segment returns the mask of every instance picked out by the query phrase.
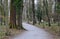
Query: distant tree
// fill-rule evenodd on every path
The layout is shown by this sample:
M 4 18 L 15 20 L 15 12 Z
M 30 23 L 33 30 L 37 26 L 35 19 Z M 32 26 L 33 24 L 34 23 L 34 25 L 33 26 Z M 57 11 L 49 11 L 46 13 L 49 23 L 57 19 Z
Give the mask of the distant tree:
M 29 0 L 26 0 L 27 6 L 26 4 L 27 9 L 26 13 L 27 11 L 27 21 L 29 24 L 29 15 L 30 17 L 29 13 L 29 10 L 30 6 L 29 8 L 30 3 L 29 5 Z
M 60 1 L 58 0 L 57 1 L 56 6 L 56 10 L 58 21 L 58 26 L 60 26 Z
M 0 13 L 1 11 L 0 15 L 1 15 L 2 11 L 2 0 L 0 0 Z M 2 26 L 2 16 L 0 16 L 0 20 Z
M 8 0 L 4 0 L 2 4 L 3 5 L 4 13 L 4 25 L 7 25 L 8 23 Z
M 32 2 L 31 4 L 32 0 L 29 0 L 29 20 L 32 21 Z
M 42 11 L 40 5 L 41 4 L 37 4 L 36 15 L 39 22 L 39 25 L 42 19 Z
M 48 2 L 49 1 L 45 0 L 43 2 L 43 4 L 46 10 L 46 14 L 48 19 L 48 25 L 51 26 L 50 19 L 48 12 Z

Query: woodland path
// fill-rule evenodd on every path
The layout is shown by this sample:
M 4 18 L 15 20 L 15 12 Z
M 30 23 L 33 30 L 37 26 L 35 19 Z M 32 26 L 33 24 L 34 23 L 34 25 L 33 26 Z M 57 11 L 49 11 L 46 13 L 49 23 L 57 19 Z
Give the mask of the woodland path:
M 28 23 L 23 23 L 23 27 L 28 31 L 26 31 L 21 34 L 14 37 L 13 39 L 53 39 L 53 35 L 52 35 L 43 29 L 41 29 L 33 25 L 27 24 Z

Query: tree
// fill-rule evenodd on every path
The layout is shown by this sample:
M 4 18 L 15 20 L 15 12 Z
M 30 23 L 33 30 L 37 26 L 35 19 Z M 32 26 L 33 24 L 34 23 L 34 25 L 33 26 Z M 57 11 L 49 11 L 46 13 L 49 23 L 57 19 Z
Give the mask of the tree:
M 7 6 L 5 5 L 8 5 L 7 1 L 3 0 L 5 1 L 0 0 L 1 4 L 0 2 L 0 6 L 1 12 L 0 10 L 1 14 L 0 12 L 1 18 L 0 16 L 1 22 L 1 26 L 4 22 L 4 26 L 6 24 L 5 21 L 6 15 L 4 14 L 8 13 L 6 11 L 7 9 L 6 8 Z M 6 2 L 6 3 L 5 4 L 5 2 Z
M 16 28 L 20 29 L 24 29 L 22 26 L 22 19 L 23 7 L 23 0 L 15 0 L 14 5 L 15 3 L 17 15 L 18 23 L 18 27 Z
M 42 14 L 41 5 L 39 4 L 37 4 L 36 15 L 39 22 L 39 25 L 42 19 Z
M 11 0 L 10 9 L 10 28 L 16 28 L 16 8 L 14 4 L 14 0 Z
M 2 4 L 3 5 L 4 13 L 4 25 L 7 25 L 8 23 L 8 0 L 4 0 Z
M 48 25 L 51 26 L 50 22 L 50 18 L 48 12 L 48 4 L 47 0 L 44 0 L 43 3 L 45 7 L 46 11 L 46 13 L 48 20 Z
M 36 0 L 32 0 L 32 7 L 33 19 L 33 26 L 36 22 L 35 15 L 35 6 L 34 1 Z
M 58 0 L 57 1 L 56 6 L 56 10 L 58 21 L 58 26 L 60 26 L 60 1 Z
M 2 15 L 2 0 L 0 0 L 0 15 Z M 0 21 L 2 26 L 2 16 L 0 16 Z

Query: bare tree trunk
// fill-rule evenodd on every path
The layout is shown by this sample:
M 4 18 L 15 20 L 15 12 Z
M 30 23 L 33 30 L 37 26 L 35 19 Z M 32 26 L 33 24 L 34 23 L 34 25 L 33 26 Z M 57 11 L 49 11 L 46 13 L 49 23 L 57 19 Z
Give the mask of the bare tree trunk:
M 35 14 L 35 9 L 34 0 L 32 0 L 32 7 L 33 19 L 33 25 L 37 24 L 36 23 Z
M 22 25 L 22 19 L 23 7 L 23 0 L 20 0 L 20 2 L 21 2 L 19 7 L 17 8 L 19 8 L 18 11 L 18 29 L 24 29 L 25 30 Z
M 23 29 L 22 24 L 22 12 L 23 14 L 22 10 L 22 6 L 19 11 L 18 20 L 18 29 Z
M 48 4 L 47 0 L 46 1 L 46 5 L 45 3 L 46 7 L 45 5 L 46 9 L 46 14 L 48 18 L 48 25 L 51 26 L 50 22 L 50 18 L 48 12 Z
M 2 16 L 2 7 L 1 8 L 0 6 L 1 10 L 1 16 L 0 20 L 1 18 L 0 22 L 1 20 L 1 26 L 2 24 L 3 19 Z M 1 2 L 1 6 L 2 6 L 2 0 L 0 0 Z
M 16 10 L 15 6 L 11 5 L 13 4 L 13 1 L 11 0 L 10 11 L 10 28 L 16 28 Z

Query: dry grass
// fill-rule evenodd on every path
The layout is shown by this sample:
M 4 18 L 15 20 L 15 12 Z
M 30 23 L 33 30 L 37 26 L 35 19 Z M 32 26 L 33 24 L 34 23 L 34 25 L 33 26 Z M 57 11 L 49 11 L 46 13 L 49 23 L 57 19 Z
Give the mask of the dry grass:
M 6 30 L 6 26 L 2 25 L 2 27 L 0 24 L 0 39 L 4 37 L 5 35 Z
M 10 38 L 16 35 L 20 34 L 25 30 L 21 30 L 13 29 L 9 29 L 8 26 L 3 26 L 5 25 L 1 26 L 0 27 L 0 39 L 12 39 Z
M 2 39 L 11 39 L 12 37 L 22 33 L 24 30 L 20 30 L 14 29 L 9 29 L 9 32 L 6 33 L 9 33 L 9 36 L 6 36 Z
M 37 24 L 36 25 L 36 26 L 44 29 L 55 36 L 54 39 L 60 39 L 60 26 L 55 25 L 57 24 L 52 24 L 52 26 L 50 27 L 46 24 L 39 24 L 41 25 Z
M 45 24 L 41 23 L 40 25 L 36 24 L 38 27 L 43 28 L 46 30 L 48 30 L 48 31 L 53 33 L 54 34 L 59 35 L 60 31 L 60 26 L 57 26 L 57 24 L 51 24 L 53 25 L 49 27 L 45 22 Z

